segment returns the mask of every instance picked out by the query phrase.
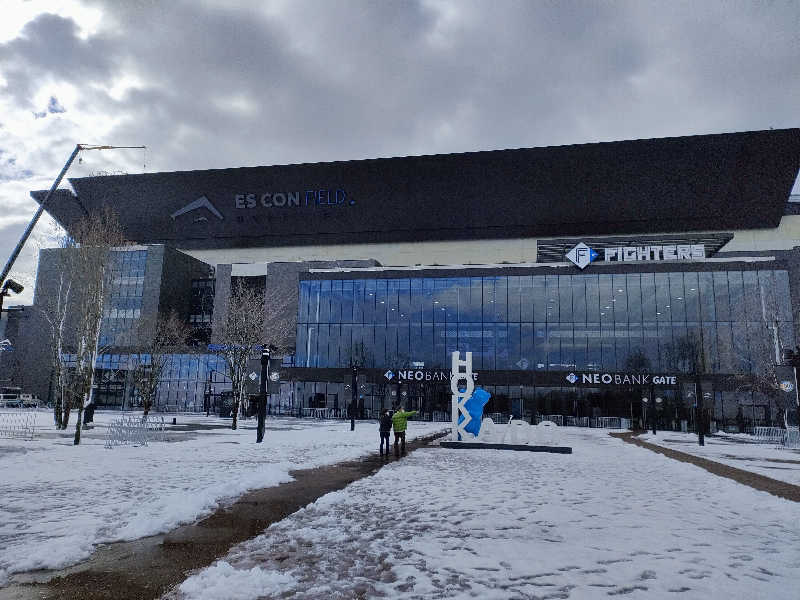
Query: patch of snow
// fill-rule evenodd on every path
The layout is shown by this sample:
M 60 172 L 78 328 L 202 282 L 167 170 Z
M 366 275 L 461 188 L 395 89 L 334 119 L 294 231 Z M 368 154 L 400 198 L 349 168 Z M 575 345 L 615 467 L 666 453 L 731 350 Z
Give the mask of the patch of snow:
M 792 450 L 773 444 L 756 443 L 754 437 L 747 434 L 736 434 L 720 433 L 713 436 L 705 436 L 705 446 L 699 446 L 697 434 L 663 431 L 654 436 L 650 433 L 639 436 L 643 441 L 711 460 L 730 466 L 762 475 L 794 485 L 800 485 L 800 450 Z
M 264 571 L 258 567 L 254 567 L 248 570 L 237 570 L 224 561 L 220 561 L 211 567 L 194 576 L 189 577 L 180 587 L 181 592 L 198 600 L 244 600 L 251 598 L 258 597 L 264 589 L 268 589 L 275 593 L 281 593 L 295 583 L 291 576 L 269 571 Z
M 11 574 L 22 571 L 66 567 L 90 556 L 96 544 L 134 539 L 167 531 L 181 524 L 193 522 L 249 490 L 277 485 L 291 480 L 289 470 L 313 468 L 362 457 L 379 449 L 378 422 L 359 421 L 352 433 L 348 421 L 320 421 L 289 418 L 268 418 L 264 443 L 255 444 L 255 420 L 240 421 L 240 429 L 232 432 L 229 420 L 199 415 L 177 415 L 178 427 L 167 426 L 169 442 L 150 443 L 147 447 L 124 446 L 106 450 L 103 445 L 107 425 L 120 414 L 115 412 L 95 412 L 95 427 L 83 432 L 81 445 L 72 446 L 72 430 L 57 433 L 52 427 L 52 412 L 38 411 L 38 438 L 32 441 L 0 439 L 0 471 L 3 475 L 0 507 L 0 587 Z M 445 429 L 447 424 L 410 422 L 409 439 Z M 209 425 L 217 429 L 194 430 Z
M 762 598 L 795 600 L 800 579 L 800 512 L 797 504 L 712 475 L 701 469 L 612 438 L 603 431 L 561 427 L 559 441 L 574 448 L 572 455 L 486 450 L 421 449 L 340 491 L 328 494 L 232 550 L 224 559 L 225 566 L 246 573 L 257 567 L 261 587 L 242 598 L 287 597 L 298 599 L 373 597 L 420 599 L 596 598 L 623 595 L 628 598 Z M 206 598 L 180 586 L 165 598 L 191 600 Z M 272 585 L 266 573 L 291 577 L 291 584 Z M 211 586 L 215 565 L 195 575 Z M 226 569 L 224 579 L 234 581 Z

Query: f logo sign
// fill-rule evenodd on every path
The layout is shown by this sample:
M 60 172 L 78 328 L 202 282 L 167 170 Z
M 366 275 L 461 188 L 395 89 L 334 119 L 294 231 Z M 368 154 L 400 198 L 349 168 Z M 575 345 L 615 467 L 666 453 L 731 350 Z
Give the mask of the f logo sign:
M 571 249 L 566 255 L 566 256 L 570 261 L 581 269 L 583 269 L 598 257 L 598 253 L 582 242 Z

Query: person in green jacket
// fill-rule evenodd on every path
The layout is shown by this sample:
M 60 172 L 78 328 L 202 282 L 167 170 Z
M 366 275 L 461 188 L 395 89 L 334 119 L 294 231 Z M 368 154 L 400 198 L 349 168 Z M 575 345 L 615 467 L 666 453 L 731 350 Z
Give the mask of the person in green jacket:
M 395 455 L 398 456 L 401 451 L 404 456 L 406 452 L 405 446 L 407 423 L 408 418 L 416 414 L 419 411 L 405 411 L 402 407 L 392 415 L 392 423 L 395 437 L 394 442 L 394 447 Z M 400 450 L 400 442 L 402 442 L 402 450 Z

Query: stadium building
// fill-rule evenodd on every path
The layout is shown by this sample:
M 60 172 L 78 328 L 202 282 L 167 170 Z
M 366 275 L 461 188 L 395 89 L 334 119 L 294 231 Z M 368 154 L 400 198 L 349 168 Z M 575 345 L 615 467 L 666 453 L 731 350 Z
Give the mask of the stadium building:
M 731 425 L 776 423 L 797 398 L 796 384 L 780 365 L 781 349 L 795 347 L 800 337 L 800 198 L 790 196 L 800 168 L 800 129 L 763 131 L 440 155 L 166 173 L 78 178 L 51 200 L 46 210 L 69 231 L 74 221 L 107 205 L 117 212 L 127 237 L 138 245 L 116 250 L 119 273 L 104 327 L 111 339 L 142 316 L 175 308 L 198 329 L 198 338 L 213 343 L 226 316 L 231 285 L 239 278 L 293 300 L 289 311 L 297 323 L 281 371 L 281 394 L 270 399 L 275 410 L 340 412 L 350 400 L 351 366 L 359 366 L 359 406 L 366 414 L 402 400 L 431 418 L 444 417 L 449 405 L 448 361 L 452 351 L 472 351 L 477 382 L 493 395 L 486 412 L 518 415 L 547 414 L 575 418 L 642 415 L 642 398 L 662 397 L 661 419 L 668 427 L 692 419 L 699 378 L 711 419 Z M 200 411 L 228 388 L 217 357 L 208 354 L 178 356 L 160 394 L 159 405 Z M 111 375 L 96 390 L 100 405 L 128 406 L 133 399 L 123 376 Z M 48 379 L 39 363 L 14 375 L 43 398 L 48 396 Z M 37 281 L 36 303 L 51 281 L 50 250 L 42 253 Z M 102 367 L 110 374 L 124 372 L 125 352 L 104 355 Z

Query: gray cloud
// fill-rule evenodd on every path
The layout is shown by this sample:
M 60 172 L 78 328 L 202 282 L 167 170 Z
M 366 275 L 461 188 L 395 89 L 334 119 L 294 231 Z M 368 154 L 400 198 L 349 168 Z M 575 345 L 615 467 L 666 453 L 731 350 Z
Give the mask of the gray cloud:
M 276 5 L 254 2 L 85 0 L 105 13 L 98 33 L 82 40 L 78 25 L 70 19 L 44 14 L 27 24 L 19 37 L 0 45 L 0 72 L 7 83 L 3 92 L 28 111 L 41 110 L 34 97 L 51 82 L 72 82 L 81 91 L 62 120 L 77 112 L 114 117 L 118 123 L 102 143 L 148 144 L 148 170 L 194 169 L 478 150 L 798 126 L 797 101 L 800 95 L 800 4 L 794 1 L 764 3 L 696 2 L 492 2 L 459 0 L 451 2 L 287 2 Z M 31 162 L 14 169 L 56 172 L 74 142 L 60 133 L 40 145 Z M 96 170 L 142 169 L 138 153 L 120 156 L 91 155 Z M 121 74 L 137 82 L 125 95 L 108 91 Z

